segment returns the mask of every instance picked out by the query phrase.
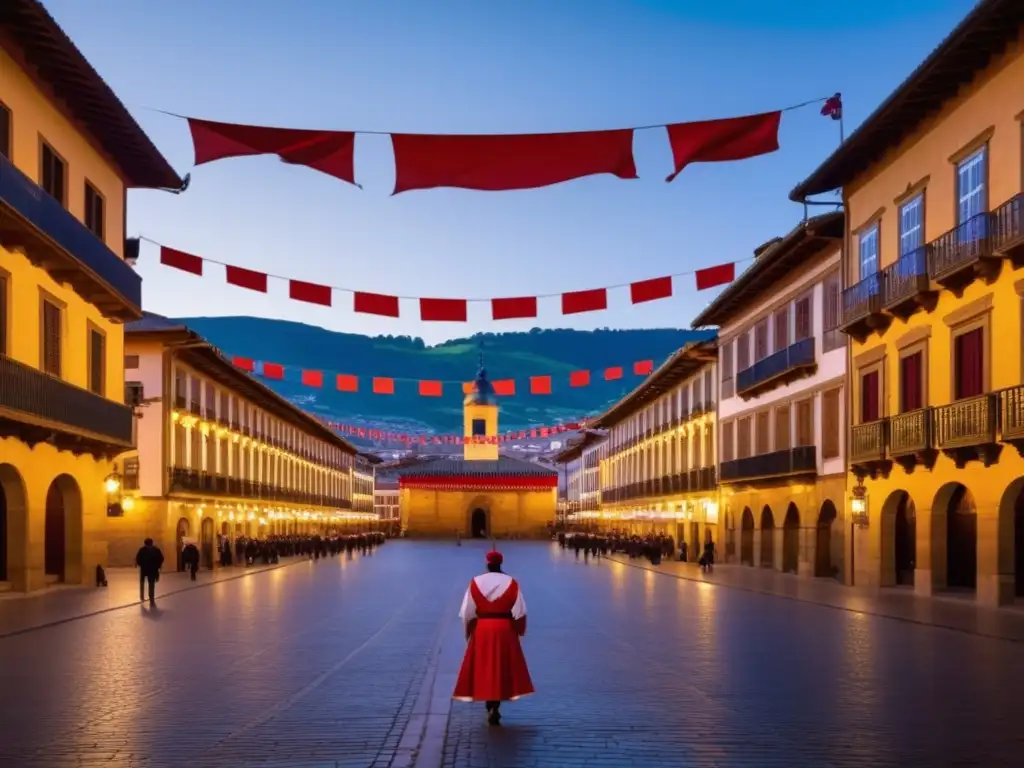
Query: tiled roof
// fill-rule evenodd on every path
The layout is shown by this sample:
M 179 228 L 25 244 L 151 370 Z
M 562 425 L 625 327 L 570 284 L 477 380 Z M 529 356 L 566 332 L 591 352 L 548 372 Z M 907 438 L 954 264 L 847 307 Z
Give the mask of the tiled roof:
M 475 476 L 534 477 L 556 477 L 558 473 L 553 469 L 528 461 L 502 456 L 497 461 L 485 460 L 474 460 L 470 461 L 460 458 L 443 458 L 425 462 L 400 470 L 397 474 L 401 477 Z
M 144 311 L 142 318 L 125 324 L 124 327 L 125 332 L 157 332 L 174 331 L 187 332 L 189 329 L 185 325 L 161 315 L 146 311 Z

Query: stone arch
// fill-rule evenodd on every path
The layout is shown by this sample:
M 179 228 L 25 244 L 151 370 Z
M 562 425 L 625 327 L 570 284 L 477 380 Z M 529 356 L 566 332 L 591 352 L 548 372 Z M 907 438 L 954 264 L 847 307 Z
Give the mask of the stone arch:
M 745 507 L 741 517 L 741 546 L 740 561 L 742 565 L 754 566 L 754 536 L 755 527 L 753 514 L 749 507 Z
M 832 500 L 826 499 L 820 508 L 816 527 L 815 560 L 814 576 L 833 578 L 837 575 L 832 556 L 832 533 L 834 524 L 837 518 L 837 510 Z
M 1009 484 L 1001 497 L 998 509 L 997 532 L 997 573 L 1004 576 L 1013 574 L 1013 595 L 1018 598 L 1024 597 L 1024 476 Z
M 765 505 L 762 510 L 760 524 L 761 531 L 760 554 L 760 566 L 767 568 L 774 568 L 774 562 L 775 523 L 773 513 L 769 505 Z
M 180 517 L 177 523 L 175 531 L 175 547 L 176 569 L 179 573 L 185 570 L 182 556 L 182 552 L 184 545 L 184 539 L 190 535 L 190 520 L 186 517 Z
M 48 581 L 82 583 L 83 533 L 83 507 L 81 490 L 75 478 L 67 474 L 59 474 L 49 485 L 46 497 L 44 529 L 44 573 Z
M 465 533 L 474 538 L 488 538 L 492 536 L 492 524 L 490 502 L 486 496 L 476 496 L 466 508 L 466 522 Z
M 27 590 L 28 521 L 25 483 L 19 471 L 12 464 L 0 464 L 0 581 L 9 581 L 15 590 Z
M 800 515 L 794 502 L 790 502 L 787 508 L 783 525 L 782 570 L 789 573 L 799 573 L 800 528 Z
M 880 516 L 881 575 L 879 583 L 883 586 L 913 586 L 915 581 L 915 572 L 918 559 L 917 546 L 917 524 L 916 505 L 906 490 L 898 489 L 891 492 L 883 503 Z
M 934 584 L 956 590 L 975 590 L 977 581 L 977 510 L 973 496 L 966 486 L 958 482 L 950 482 L 942 486 L 936 494 L 932 507 L 932 560 Z
M 201 542 L 200 551 L 204 567 L 211 570 L 214 566 L 215 550 L 215 524 L 213 519 L 206 515 L 203 519 L 200 527 L 201 531 Z

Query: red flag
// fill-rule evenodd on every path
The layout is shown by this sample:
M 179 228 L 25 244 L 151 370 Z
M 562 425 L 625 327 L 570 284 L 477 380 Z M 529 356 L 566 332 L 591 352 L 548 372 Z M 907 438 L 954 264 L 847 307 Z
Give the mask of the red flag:
M 547 375 L 542 376 L 534 376 L 530 377 L 530 390 L 531 394 L 551 394 L 551 376 Z
M 690 163 L 730 161 L 746 159 L 776 151 L 779 147 L 778 134 L 781 117 L 781 111 L 717 120 L 682 123 L 666 126 L 673 155 L 675 170 L 665 181 L 670 182 Z
M 434 321 L 465 322 L 467 318 L 467 300 L 458 299 L 419 298 L 421 318 L 422 321 Z
M 515 379 L 503 379 L 501 380 L 494 380 L 492 383 L 496 394 L 502 396 L 511 396 L 516 394 Z
M 464 382 L 462 385 L 462 391 L 464 395 L 468 394 L 473 391 L 474 386 L 474 382 Z
M 358 392 L 358 377 L 353 375 L 343 374 L 338 374 L 336 378 L 336 387 L 339 391 L 346 392 Z
M 590 385 L 590 371 L 586 370 L 581 370 L 579 371 L 574 371 L 570 372 L 569 381 L 571 387 L 582 387 Z
M 620 130 L 569 133 L 502 135 L 432 135 L 392 134 L 396 168 L 395 194 L 409 190 L 448 187 L 489 191 L 538 188 L 586 176 L 608 173 L 623 179 L 637 178 L 632 149 L 633 130 Z
M 621 379 L 623 376 L 623 369 L 619 366 L 605 368 L 604 376 L 605 380 L 609 381 Z
M 255 364 L 252 359 L 239 356 L 233 356 L 231 359 L 232 364 L 236 367 L 240 369 L 251 373 L 255 371 Z
M 363 292 L 354 292 L 354 312 L 399 318 L 399 299 L 395 296 Z
M 654 367 L 653 360 L 634 361 L 633 368 L 634 375 L 648 375 L 653 372 Z
M 266 293 L 268 289 L 268 274 L 229 265 L 226 268 L 226 282 L 232 285 L 245 288 L 256 291 Z
M 372 390 L 374 394 L 394 394 L 394 381 L 392 378 L 384 377 L 374 377 L 372 381 Z
M 203 276 L 203 260 L 201 257 L 173 249 L 165 246 L 161 246 L 160 257 L 161 264 L 199 276 Z
M 306 166 L 354 185 L 354 132 L 291 129 L 224 123 L 188 118 L 195 154 L 195 166 L 225 158 L 271 154 L 276 154 L 286 163 Z
M 281 380 L 284 378 L 284 369 L 282 365 L 275 363 L 264 362 L 262 366 L 262 376 L 268 379 Z
M 301 381 L 303 385 L 314 387 L 323 387 L 323 375 L 321 371 L 311 370 L 302 370 L 301 375 Z
M 607 290 L 603 288 L 589 290 L 562 293 L 562 314 L 572 314 L 607 309 Z
M 821 109 L 820 114 L 837 121 L 842 119 L 843 113 L 843 107 L 841 93 L 837 92 L 832 96 L 827 99 Z
M 731 282 L 735 279 L 735 263 L 727 263 L 699 270 L 695 272 L 696 288 L 699 291 L 727 284 Z
M 332 303 L 332 287 L 291 279 L 289 282 L 289 296 L 291 299 L 330 307 Z
M 537 297 L 513 297 L 511 298 L 499 298 L 491 300 L 493 320 L 499 320 L 521 318 L 531 318 L 537 316 Z
M 443 394 L 443 385 L 441 381 L 431 380 L 421 380 L 419 383 L 419 396 L 441 397 Z
M 630 286 L 631 302 L 635 304 L 671 297 L 673 290 L 672 277 L 661 277 L 632 283 Z

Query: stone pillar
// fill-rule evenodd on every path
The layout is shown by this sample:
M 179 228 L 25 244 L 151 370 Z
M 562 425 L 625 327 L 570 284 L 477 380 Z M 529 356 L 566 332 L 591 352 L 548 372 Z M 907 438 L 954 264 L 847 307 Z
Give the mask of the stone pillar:
M 1014 536 L 1012 514 L 1006 516 L 1005 524 L 1001 525 L 998 505 L 994 503 L 987 503 L 983 506 L 977 504 L 977 574 L 976 578 L 977 600 L 980 604 L 996 607 L 1013 603 L 1015 596 L 1014 558 Z
M 754 567 L 761 567 L 761 551 L 762 529 L 756 525 L 753 532 L 753 555 L 752 559 Z
M 817 528 L 816 527 L 800 527 L 800 543 L 798 557 L 798 575 L 808 577 L 814 577 L 814 567 L 816 560 Z

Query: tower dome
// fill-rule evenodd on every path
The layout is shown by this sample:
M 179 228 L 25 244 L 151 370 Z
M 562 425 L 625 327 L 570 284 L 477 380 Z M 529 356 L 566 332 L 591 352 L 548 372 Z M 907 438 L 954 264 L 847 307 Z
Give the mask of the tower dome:
M 493 386 L 487 377 L 487 373 L 483 363 L 483 357 L 481 352 L 478 372 L 470 390 L 467 394 L 464 400 L 464 405 L 473 405 L 496 406 L 497 402 L 496 394 Z

